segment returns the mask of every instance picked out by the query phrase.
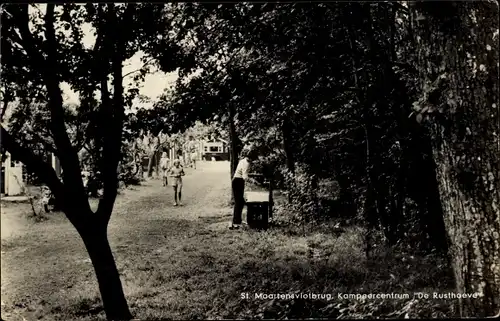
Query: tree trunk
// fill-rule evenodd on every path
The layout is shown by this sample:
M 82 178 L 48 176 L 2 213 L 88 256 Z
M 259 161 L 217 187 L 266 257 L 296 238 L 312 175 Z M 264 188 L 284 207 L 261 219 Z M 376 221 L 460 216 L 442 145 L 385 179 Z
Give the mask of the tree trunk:
M 96 272 L 105 311 L 109 320 L 128 320 L 132 318 L 125 299 L 119 276 L 107 238 L 106 231 L 116 195 L 117 183 L 117 166 L 120 160 L 121 136 L 123 125 L 123 106 L 122 65 L 125 40 L 120 34 L 124 29 L 116 24 L 114 4 L 110 5 L 108 11 L 110 15 L 111 28 L 114 32 L 114 39 L 121 38 L 113 53 L 114 102 L 112 106 L 106 104 L 105 120 L 112 120 L 106 133 L 103 154 L 105 160 L 102 172 L 104 173 L 104 194 L 101 200 L 96 215 L 92 212 L 83 183 L 78 155 L 68 136 L 66 127 L 62 93 L 60 87 L 60 60 L 57 54 L 58 43 L 54 26 L 55 18 L 55 4 L 48 4 L 45 17 L 45 37 L 48 45 L 45 57 L 37 47 L 29 28 L 28 5 L 19 7 L 18 28 L 22 36 L 23 44 L 33 68 L 43 78 L 47 92 L 48 104 L 51 116 L 50 127 L 53 139 L 58 151 L 63 171 L 63 184 L 58 178 L 53 169 L 30 151 L 17 145 L 2 127 L 2 142 L 13 155 L 19 156 L 23 163 L 49 185 L 57 200 L 61 202 L 64 211 L 69 220 L 77 229 L 87 249 Z M 125 12 L 125 16 L 132 17 L 133 9 L 130 5 Z M 126 25 L 130 19 L 125 19 L 123 24 Z M 106 94 L 102 99 L 107 100 Z
M 240 149 L 239 139 L 236 131 L 235 122 L 234 124 L 235 113 L 234 106 L 229 105 L 228 110 L 229 108 L 229 120 L 230 142 L 230 161 L 231 179 L 234 175 L 235 171 L 238 164 Z
M 294 152 L 292 147 L 291 134 L 291 130 L 289 121 L 285 119 L 283 122 L 282 127 L 283 143 L 283 147 L 286 159 L 286 165 L 288 170 L 291 174 L 295 175 L 295 159 Z M 290 204 L 293 200 L 292 193 L 288 193 L 288 201 Z M 287 190 L 291 188 L 290 186 L 287 186 Z
M 158 150 L 155 154 L 155 173 L 157 178 L 161 177 L 160 176 L 160 173 L 159 168 L 160 158 L 158 154 L 159 153 Z
M 431 170 L 434 175 L 431 182 L 427 184 L 431 189 L 426 193 L 425 208 L 423 212 L 424 227 L 433 247 L 445 254 L 448 250 L 448 242 L 446 237 L 446 233 L 442 232 L 446 230 L 443 215 L 439 194 L 438 185 L 435 174 L 435 170 Z
M 18 146 L 2 126 L 2 142 L 7 150 L 13 155 L 17 157 L 27 166 L 29 170 L 35 172 L 45 182 L 49 185 L 52 191 L 56 196 L 56 201 L 62 200 L 63 209 L 65 214 L 77 230 L 83 241 L 88 252 L 95 270 L 106 315 L 109 320 L 129 320 L 132 318 L 127 305 L 119 276 L 107 237 L 107 223 L 111 212 L 105 213 L 94 214 L 89 207 L 78 202 L 87 195 L 76 196 L 70 193 L 66 187 L 60 182 L 51 166 L 40 158 L 32 154 L 31 150 Z
M 295 173 L 295 159 L 293 150 L 292 146 L 290 125 L 288 121 L 284 119 L 282 127 L 283 142 L 283 146 L 286 157 L 286 162 L 287 168 L 292 174 Z
M 5 86 L 5 90 L 3 96 L 3 102 L 2 107 L 0 111 L 0 122 L 3 122 L 3 119 L 8 108 L 8 106 L 12 99 L 13 98 L 11 92 L 10 88 L 7 86 Z
M 412 150 L 410 155 L 413 160 L 413 167 L 410 168 L 411 172 L 411 177 L 409 181 L 408 187 L 411 191 L 412 197 L 419 206 L 419 218 L 421 227 L 424 233 L 429 237 L 430 243 L 428 249 L 434 248 L 443 253 L 448 253 L 448 241 L 446 235 L 446 229 L 444 224 L 442 208 L 439 191 L 434 160 L 432 158 L 432 147 L 428 138 L 421 133 L 417 132 L 415 138 L 416 143 L 411 146 Z
M 356 97 L 356 103 L 363 106 L 362 115 L 360 121 L 363 126 L 365 137 L 365 142 L 366 146 L 365 153 L 365 178 L 366 182 L 365 201 L 362 214 L 363 216 L 365 232 L 364 231 L 365 254 L 367 258 L 370 257 L 372 246 L 373 232 L 378 226 L 380 215 L 378 212 L 379 207 L 377 201 L 378 197 L 377 192 L 373 178 L 372 159 L 372 140 L 370 136 L 371 131 L 370 112 L 369 108 L 371 101 L 361 102 L 368 99 L 361 88 L 359 72 L 359 62 L 357 58 L 360 56 L 359 50 L 355 44 L 356 36 L 350 23 L 346 22 L 346 35 L 349 41 L 349 45 L 351 52 L 351 60 L 353 71 L 353 83 L 359 94 Z M 350 5 L 355 13 L 357 11 L 362 11 L 362 4 L 354 3 Z M 352 19 L 356 19 L 355 15 L 346 11 L 346 16 Z
M 96 274 L 100 292 L 105 312 L 108 320 L 128 320 L 132 319 L 123 290 L 120 278 L 110 246 L 107 236 L 107 227 L 105 222 L 95 222 L 99 218 L 94 216 L 91 227 L 80 229 L 79 233 L 89 254 L 91 260 Z
M 229 111 L 229 125 L 230 147 L 229 153 L 230 165 L 230 177 L 231 181 L 234 176 L 239 160 L 240 146 L 239 139 L 236 131 L 236 127 L 234 122 L 235 114 L 235 109 L 230 102 L 228 107 Z M 232 192 L 230 200 L 231 204 L 235 203 L 234 202 L 234 196 Z
M 351 189 L 352 180 L 343 173 L 340 168 L 335 159 L 335 177 L 337 181 L 339 186 L 339 190 L 338 199 L 341 210 L 343 216 L 351 217 L 355 217 L 357 213 L 357 209 L 352 190 Z
M 484 172 L 478 175 L 479 180 L 485 180 L 481 188 L 464 187 L 457 177 L 452 173 L 461 165 L 454 160 L 460 157 L 457 152 L 449 147 L 448 143 L 444 143 L 435 147 L 435 157 L 437 161 L 437 174 L 446 227 L 451 243 L 449 254 L 453 261 L 457 291 L 463 293 L 480 293 L 485 296 L 480 300 L 467 300 L 461 302 L 460 311 L 461 316 L 466 317 L 477 316 L 484 317 L 496 315 L 500 306 L 500 235 L 500 216 L 498 210 L 500 203 L 498 173 L 488 172 L 488 167 L 492 168 L 491 159 L 499 157 L 493 155 L 485 156 L 489 158 L 477 166 L 484 167 Z M 466 156 L 462 161 L 472 167 L 472 163 L 477 161 L 478 157 Z M 472 176 L 467 186 L 476 178 Z
M 384 234 L 387 244 L 394 245 L 398 241 L 397 234 L 397 219 L 391 215 L 387 208 L 388 200 L 395 196 L 389 193 L 389 188 L 382 178 L 386 171 L 383 164 L 380 159 L 374 160 L 380 152 L 378 153 L 372 153 L 371 160 L 368 164 L 368 168 L 370 179 L 374 188 L 374 193 L 378 217 L 382 226 Z M 368 50 L 372 64 L 379 65 L 380 72 L 372 76 L 380 83 L 387 84 L 395 84 L 389 59 L 382 61 L 378 58 L 378 53 L 383 52 L 375 38 L 375 34 L 372 22 L 372 6 L 368 4 L 360 5 L 361 12 L 365 18 L 367 34 L 366 38 Z M 376 105 L 380 104 L 380 92 L 390 92 L 391 88 L 386 88 L 383 86 L 372 86 L 368 91 L 365 107 L 364 118 L 367 138 L 370 142 L 372 150 L 376 150 L 378 138 L 383 134 L 378 134 L 373 124 L 372 118 L 376 117 L 376 113 L 371 111 L 369 106 L 373 106 L 377 109 Z
M 150 178 L 152 175 L 153 171 L 153 167 L 155 155 L 155 153 L 154 152 L 149 154 L 149 158 L 148 162 L 147 173 L 148 178 Z
M 419 118 L 429 123 L 431 129 L 433 150 L 445 224 L 450 243 L 449 253 L 455 273 L 457 291 L 461 293 L 479 293 L 480 298 L 459 300 L 461 317 L 484 317 L 498 315 L 500 307 L 500 160 L 498 133 L 498 42 L 493 38 L 498 29 L 498 4 L 485 2 L 448 2 L 437 5 L 433 2 L 415 3 L 418 60 L 417 64 L 422 78 L 422 96 L 418 103 L 429 112 L 419 111 Z

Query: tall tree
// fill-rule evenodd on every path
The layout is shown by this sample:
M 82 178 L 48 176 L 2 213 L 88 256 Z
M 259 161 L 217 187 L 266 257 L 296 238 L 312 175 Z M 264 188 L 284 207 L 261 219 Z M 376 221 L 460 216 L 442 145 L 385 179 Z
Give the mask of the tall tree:
M 33 15 L 29 11 L 30 5 L 11 4 L 2 7 L 2 86 L 15 90 L 15 95 L 22 99 L 35 96 L 34 91 L 41 91 L 50 117 L 46 139 L 53 141 L 54 151 L 60 160 L 63 173 L 61 182 L 50 165 L 29 149 L 25 138 L 13 135 L 3 125 L 1 129 L 2 145 L 16 159 L 22 162 L 45 183 L 49 186 L 67 217 L 80 235 L 90 256 L 97 278 L 106 315 L 109 320 L 126 320 L 132 318 L 123 291 L 119 275 L 107 237 L 107 229 L 117 194 L 119 164 L 121 160 L 122 133 L 126 106 L 138 91 L 124 92 L 122 70 L 124 61 L 142 49 L 149 49 L 158 42 L 158 34 L 168 33 L 163 26 L 168 25 L 164 6 L 137 4 L 118 5 L 114 4 L 59 5 L 47 4 L 45 14 L 35 5 Z M 63 82 L 69 83 L 80 95 L 81 102 L 77 111 L 89 117 L 95 154 L 99 156 L 98 165 L 103 181 L 103 196 L 100 200 L 96 211 L 91 210 L 83 184 L 77 146 L 71 140 L 67 131 L 67 114 L 64 109 L 61 88 Z M 97 38 L 93 48 L 86 48 L 82 42 L 84 22 L 96 29 Z M 168 46 L 168 37 L 164 37 L 163 49 L 176 50 Z M 171 59 L 171 68 L 175 69 L 176 61 Z M 159 24 L 144 23 L 151 19 Z M 100 99 L 96 99 L 96 92 L 100 92 Z
M 95 213 L 91 210 L 84 189 L 78 155 L 67 134 L 64 116 L 63 99 L 60 85 L 64 77 L 62 63 L 59 58 L 61 54 L 61 47 L 56 32 L 56 9 L 54 4 L 47 4 L 44 20 L 44 30 L 45 40 L 43 41 L 31 32 L 29 27 L 30 19 L 27 5 L 12 5 L 3 12 L 3 21 L 10 23 L 3 33 L 12 41 L 9 49 L 13 49 L 14 43 L 24 49 L 30 67 L 34 74 L 40 75 L 48 97 L 48 106 L 51 117 L 49 126 L 64 173 L 62 183 L 50 166 L 14 140 L 10 134 L 2 127 L 2 141 L 7 150 L 16 158 L 21 161 L 49 185 L 57 200 L 61 202 L 63 211 L 81 236 L 92 261 L 97 277 L 106 313 L 109 319 L 130 319 L 131 317 L 123 292 L 119 276 L 107 237 L 107 228 L 117 190 L 117 177 L 116 173 L 119 160 L 119 149 L 121 145 L 121 129 L 124 106 L 123 102 L 122 67 L 124 42 L 118 31 L 123 24 L 129 23 L 130 13 L 118 18 L 114 5 L 109 5 L 106 17 L 108 32 L 116 37 L 106 37 L 111 47 L 106 49 L 115 53 L 105 61 L 111 65 L 113 78 L 114 98 L 101 108 L 110 126 L 103 136 L 106 142 L 104 150 L 107 166 L 104 170 L 105 180 L 104 196 L 99 203 L 99 208 Z M 115 39 L 115 43 L 108 40 Z
M 498 29 L 498 3 L 494 1 L 458 2 L 443 3 L 425 2 L 412 3 L 413 19 L 416 23 L 415 30 L 418 58 L 416 65 L 420 73 L 421 97 L 415 104 L 418 120 L 427 123 L 432 133 L 432 146 L 447 232 L 450 242 L 450 255 L 455 273 L 457 291 L 461 293 L 479 293 L 483 296 L 478 299 L 460 299 L 460 314 L 465 317 L 478 316 L 482 317 L 498 315 L 500 307 L 500 155 L 498 134 L 499 124 L 498 93 Z

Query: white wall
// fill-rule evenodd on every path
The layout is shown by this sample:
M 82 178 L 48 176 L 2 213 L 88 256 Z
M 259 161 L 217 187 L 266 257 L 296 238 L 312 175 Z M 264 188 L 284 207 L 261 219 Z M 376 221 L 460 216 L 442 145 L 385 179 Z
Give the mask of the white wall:
M 5 181 L 3 182 L 5 189 L 5 194 L 10 196 L 21 195 L 24 189 L 24 184 L 22 172 L 22 164 L 17 162 L 14 163 L 14 166 L 11 166 L 11 159 L 9 153 L 5 162 Z

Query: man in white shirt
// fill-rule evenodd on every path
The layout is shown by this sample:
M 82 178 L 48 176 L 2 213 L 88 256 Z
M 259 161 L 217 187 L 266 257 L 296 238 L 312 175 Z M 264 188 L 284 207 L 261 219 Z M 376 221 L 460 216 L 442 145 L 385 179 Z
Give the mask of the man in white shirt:
M 231 224 L 230 229 L 235 229 L 239 228 L 242 222 L 242 213 L 245 202 L 244 199 L 244 193 L 245 183 L 248 179 L 248 174 L 250 165 L 252 161 L 256 159 L 257 156 L 255 150 L 246 149 L 241 152 L 243 158 L 239 162 L 235 171 L 232 181 L 232 186 L 234 198 L 234 208 L 232 226 Z

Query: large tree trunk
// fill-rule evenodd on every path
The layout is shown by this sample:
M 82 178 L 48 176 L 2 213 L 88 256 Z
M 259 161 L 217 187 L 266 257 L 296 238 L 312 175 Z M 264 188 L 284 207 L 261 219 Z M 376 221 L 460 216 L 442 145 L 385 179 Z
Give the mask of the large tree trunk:
M 231 181 L 234 176 L 239 160 L 240 146 L 240 142 L 236 131 L 235 120 L 235 110 L 234 106 L 230 102 L 228 107 L 229 111 L 229 125 L 230 147 L 229 153 L 230 165 L 230 177 Z M 235 203 L 234 202 L 234 196 L 232 192 L 230 200 L 231 204 Z
M 425 110 L 419 110 L 419 119 L 428 120 L 432 131 L 433 151 L 446 228 L 450 241 L 450 255 L 455 273 L 457 291 L 461 293 L 479 293 L 482 297 L 475 299 L 462 299 L 459 303 L 461 317 L 482 317 L 498 315 L 500 308 L 500 187 L 499 179 L 500 161 L 498 134 L 498 42 L 493 38 L 498 29 L 498 4 L 484 1 L 476 2 L 416 3 L 418 64 L 422 79 L 422 96 L 418 103 Z
M 95 271 L 104 308 L 108 320 L 128 320 L 132 318 L 131 314 L 128 307 L 123 290 L 120 278 L 107 236 L 107 225 L 105 221 L 99 221 L 97 217 L 88 228 L 79 229 L 79 233 L 89 254 L 91 260 Z M 93 213 L 88 213 L 88 215 L 93 215 Z
M 286 165 L 288 170 L 291 174 L 295 175 L 295 155 L 292 147 L 291 126 L 288 119 L 284 119 L 282 125 L 283 147 L 286 159 Z M 293 200 L 292 193 L 288 193 L 288 201 L 290 204 Z M 291 186 L 286 186 L 287 190 L 291 188 Z
M 106 231 L 117 193 L 117 170 L 121 156 L 120 152 L 124 113 L 122 63 L 126 40 L 122 36 L 127 33 L 124 27 L 129 26 L 134 13 L 132 4 L 126 7 L 121 26 L 117 19 L 114 4 L 108 6 L 108 20 L 103 30 L 113 32 L 109 40 L 106 35 L 107 44 L 113 47 L 98 53 L 98 57 L 108 58 L 107 52 L 112 52 L 113 90 L 113 101 L 110 105 L 106 85 L 104 87 L 101 106 L 103 119 L 108 122 L 102 133 L 104 137 L 103 161 L 101 169 L 103 173 L 104 194 L 95 213 L 91 210 L 83 183 L 78 155 L 69 138 L 65 122 L 62 93 L 60 87 L 60 69 L 57 51 L 58 43 L 54 26 L 55 18 L 55 4 L 47 4 L 45 19 L 45 37 L 47 41 L 47 51 L 45 57 L 37 47 L 29 28 L 29 18 L 28 5 L 20 6 L 16 14 L 17 27 L 22 36 L 23 46 L 29 57 L 29 62 L 43 79 L 46 87 L 51 118 L 50 123 L 50 130 L 60 158 L 61 166 L 64 172 L 63 183 L 59 180 L 54 169 L 40 158 L 14 140 L 2 126 L 2 143 L 9 152 L 20 160 L 49 186 L 55 196 L 56 200 L 61 202 L 63 211 L 82 237 L 96 271 L 104 306 L 108 319 L 113 320 L 126 320 L 132 318 L 125 299 L 116 267 L 107 238 Z M 103 81 L 107 79 L 108 68 L 98 63 Z
M 119 276 L 107 238 L 107 226 L 112 213 L 117 194 L 119 165 L 122 158 L 121 152 L 122 142 L 123 125 L 125 114 L 123 90 L 123 64 L 126 40 L 123 36 L 128 33 L 128 28 L 133 18 L 134 5 L 128 4 L 123 14 L 119 17 L 114 4 L 108 4 L 108 21 L 110 28 L 109 40 L 114 39 L 114 45 L 110 52 L 111 54 L 110 64 L 113 77 L 113 98 L 110 105 L 101 106 L 110 125 L 103 133 L 104 143 L 102 156 L 104 161 L 102 166 L 103 178 L 103 196 L 99 202 L 97 211 L 85 228 L 77 227 L 84 241 L 94 266 L 99 284 L 102 299 L 107 318 L 111 320 L 128 320 L 132 318 L 124 295 Z M 86 220 L 90 219 L 86 214 Z
M 282 125 L 283 145 L 284 153 L 285 151 L 287 169 L 293 174 L 294 172 L 295 174 L 295 161 L 294 152 L 292 147 L 291 130 L 290 125 L 288 120 L 284 120 Z
M 238 164 L 240 149 L 240 145 L 238 136 L 236 131 L 235 122 L 234 124 L 235 112 L 234 108 L 231 104 L 228 106 L 229 112 L 229 123 L 230 145 L 230 167 L 231 179 L 234 175 L 235 171 Z
M 341 169 L 340 162 L 335 159 L 334 162 L 335 174 L 335 178 L 338 183 L 339 187 L 338 201 L 342 212 L 342 215 L 348 217 L 354 217 L 357 213 L 357 208 L 354 197 L 351 187 L 352 181 Z
M 148 162 L 147 173 L 149 179 L 152 175 L 153 171 L 153 167 L 155 155 L 155 152 L 148 154 Z
M 361 55 L 355 43 L 356 37 L 355 33 L 351 24 L 347 21 L 345 25 L 346 34 L 351 52 L 351 60 L 353 71 L 352 75 L 354 85 L 358 92 L 356 96 L 356 103 L 363 106 L 362 115 L 360 121 L 364 129 L 366 149 L 365 150 L 365 178 L 366 182 L 365 199 L 362 213 L 365 231 L 364 234 L 365 252 L 367 259 L 370 255 L 372 247 L 373 232 L 379 225 L 380 216 L 378 202 L 379 198 L 376 187 L 376 181 L 377 177 L 373 177 L 372 144 L 370 113 L 369 107 L 372 101 L 365 101 L 367 97 L 362 89 L 359 68 L 360 63 L 357 58 Z M 360 12 L 363 17 L 362 4 L 354 3 L 347 8 L 352 8 L 350 12 L 345 10 L 345 16 L 354 19 L 358 19 L 354 13 Z
M 443 214 L 436 174 L 436 167 L 432 155 L 432 147 L 430 142 L 426 136 L 421 132 L 417 131 L 414 137 L 415 142 L 409 147 L 412 149 L 407 159 L 413 159 L 408 186 L 411 191 L 411 197 L 415 200 L 419 207 L 419 219 L 422 230 L 429 238 L 431 244 L 424 244 L 429 250 L 434 248 L 443 253 L 447 253 L 448 249 L 448 242 L 443 218 Z
M 35 172 L 45 182 L 49 185 L 52 191 L 56 196 L 56 201 L 60 201 L 64 212 L 68 218 L 75 227 L 82 238 L 93 264 L 97 277 L 105 311 L 109 320 L 127 320 L 132 318 L 125 299 L 119 276 L 107 238 L 107 223 L 111 213 L 102 211 L 93 214 L 87 203 L 81 203 L 82 196 L 76 197 L 72 191 L 61 183 L 51 165 L 36 156 L 29 150 L 19 146 L 5 129 L 1 127 L 2 142 L 7 150 L 15 157 L 21 160 L 27 167 L 31 171 Z M 111 211 L 113 207 L 107 207 Z
M 387 208 L 388 200 L 396 196 L 390 193 L 390 186 L 384 181 L 383 177 L 387 170 L 381 158 L 377 157 L 382 151 L 375 151 L 378 149 L 386 150 L 383 146 L 377 146 L 378 137 L 382 137 L 383 134 L 378 132 L 377 127 L 374 126 L 372 118 L 377 117 L 376 112 L 372 112 L 369 106 L 376 106 L 385 101 L 380 99 L 380 92 L 389 94 L 392 89 L 391 87 L 387 88 L 387 83 L 393 86 L 396 82 L 393 76 L 392 65 L 390 59 L 380 60 L 379 53 L 383 51 L 375 37 L 375 31 L 372 22 L 372 6 L 368 4 L 364 5 L 360 5 L 360 11 L 365 18 L 367 34 L 366 37 L 368 52 L 370 56 L 372 64 L 380 68 L 380 72 L 372 76 L 375 79 L 379 78 L 377 82 L 384 85 L 376 85 L 371 87 L 368 91 L 365 107 L 364 118 L 367 138 L 370 142 L 371 147 L 374 152 L 371 157 L 372 161 L 367 163 L 371 184 L 375 188 L 374 193 L 378 217 L 382 226 L 385 238 L 388 245 L 394 245 L 398 240 L 397 230 L 398 228 L 398 218 L 393 216 L 394 213 Z
M 155 174 L 158 179 L 160 177 L 160 173 L 159 168 L 160 170 L 159 162 L 160 164 L 160 158 L 159 151 L 156 151 L 155 156 Z
M 426 185 L 430 188 L 425 195 L 424 209 L 422 217 L 423 226 L 426 233 L 431 241 L 433 247 L 445 254 L 448 250 L 448 242 L 445 231 L 445 224 L 443 219 L 443 215 L 437 180 L 436 179 L 435 169 L 432 169 L 433 177 L 430 177 L 431 181 Z

